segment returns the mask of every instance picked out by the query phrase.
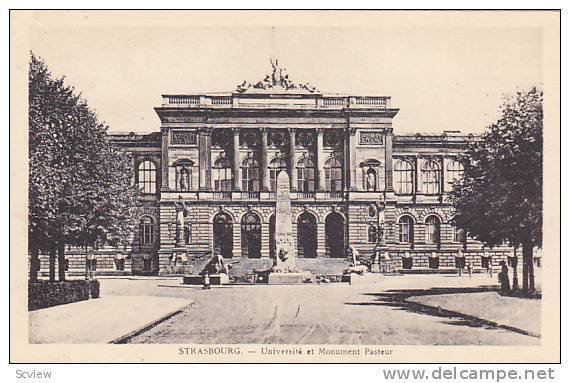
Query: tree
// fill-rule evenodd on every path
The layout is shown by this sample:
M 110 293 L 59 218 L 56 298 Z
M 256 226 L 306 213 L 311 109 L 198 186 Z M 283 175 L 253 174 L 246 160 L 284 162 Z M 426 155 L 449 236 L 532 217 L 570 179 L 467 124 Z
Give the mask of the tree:
M 456 224 L 467 231 L 472 237 L 483 242 L 488 247 L 504 244 L 522 248 L 523 256 L 523 291 L 527 292 L 534 289 L 533 248 L 542 246 L 542 168 L 543 126 L 542 91 L 534 88 L 527 92 L 519 92 L 515 97 L 505 101 L 501 109 L 501 116 L 497 122 L 491 125 L 479 140 L 474 140 L 470 145 L 463 159 L 464 169 L 463 177 L 455 183 L 450 197 L 457 212 Z
M 85 247 L 110 243 L 115 245 L 126 240 L 134 229 L 137 212 L 137 189 L 134 184 L 132 162 L 130 156 L 109 143 L 105 127 L 73 87 L 65 85 L 64 78 L 53 79 L 44 62 L 31 54 L 29 78 L 29 239 L 32 262 L 29 279 L 35 280 L 37 276 L 37 258 L 40 251 L 50 252 L 50 280 L 55 280 L 55 255 L 57 251 L 59 262 L 59 280 L 65 280 L 64 260 L 66 244 Z

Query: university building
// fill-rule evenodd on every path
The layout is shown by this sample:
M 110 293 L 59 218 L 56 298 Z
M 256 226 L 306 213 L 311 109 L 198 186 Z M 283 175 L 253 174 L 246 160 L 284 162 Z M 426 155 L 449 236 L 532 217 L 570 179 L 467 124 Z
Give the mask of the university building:
M 102 249 L 98 255 L 98 270 L 117 268 L 117 257 L 127 259 L 126 270 L 135 273 L 163 273 L 181 250 L 191 257 L 212 251 L 236 262 L 235 269 L 243 273 L 269 266 L 274 252 L 276 177 L 281 172 L 287 172 L 290 180 L 290 192 L 298 268 L 326 274 L 345 269 L 345 247 L 353 244 L 363 258 L 379 253 L 399 270 L 454 269 L 467 259 L 477 268 L 486 268 L 489 262 L 498 267 L 498 262 L 514 253 L 508 248 L 484 250 L 482 244 L 467 238 L 453 226 L 453 209 L 448 199 L 453 180 L 461 176 L 462 168 L 458 158 L 473 138 L 455 131 L 438 134 L 398 134 L 392 122 L 399 110 L 387 96 L 325 94 L 311 86 L 294 84 L 274 62 L 273 73 L 256 84 L 243 83 L 235 91 L 225 94 L 167 94 L 155 110 L 160 120 L 160 130 L 149 134 L 110 134 L 113 142 L 133 154 L 135 180 L 141 191 L 142 215 L 137 234 L 129 247 L 122 249 Z M 188 212 L 182 228 L 177 218 L 182 203 Z M 84 257 L 76 257 L 74 262 L 80 269 Z

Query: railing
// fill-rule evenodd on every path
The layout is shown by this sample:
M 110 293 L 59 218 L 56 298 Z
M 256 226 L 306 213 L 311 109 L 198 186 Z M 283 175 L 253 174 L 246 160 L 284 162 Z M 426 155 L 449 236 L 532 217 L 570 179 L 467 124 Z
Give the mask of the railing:
M 232 192 L 230 191 L 214 191 L 213 194 L 214 199 L 218 200 L 231 200 L 232 196 Z
M 341 97 L 337 98 L 323 98 L 323 106 L 327 107 L 336 106 L 346 106 L 347 104 L 347 98 Z
M 232 97 L 211 97 L 212 105 L 217 106 L 218 106 L 232 105 Z
M 345 194 L 345 192 L 339 191 L 327 191 L 325 192 L 324 192 L 326 200 L 327 199 L 343 199 Z
M 211 96 L 201 95 L 163 95 L 163 106 L 182 107 L 226 108 L 261 108 L 274 107 L 283 108 L 307 108 L 311 109 L 326 108 L 334 108 L 338 109 L 347 108 L 385 108 L 389 107 L 390 97 L 376 96 L 351 97 L 347 96 L 340 96 L 316 98 L 310 99 L 287 98 L 279 99 L 272 98 L 264 99 L 255 98 L 250 102 L 240 102 L 234 103 L 234 96 L 237 100 L 246 101 L 238 95 Z M 314 97 L 314 95 L 310 95 L 307 97 Z
M 315 197 L 315 192 L 298 191 L 297 194 L 297 198 L 300 199 L 314 199 Z
M 355 104 L 359 106 L 380 107 L 385 107 L 387 104 L 387 97 L 356 97 L 355 100 Z
M 198 96 L 166 96 L 166 101 L 168 104 L 177 105 L 199 105 L 200 103 L 200 97 Z
M 255 191 L 241 191 L 240 194 L 241 198 L 244 199 L 259 199 L 260 195 L 260 193 Z

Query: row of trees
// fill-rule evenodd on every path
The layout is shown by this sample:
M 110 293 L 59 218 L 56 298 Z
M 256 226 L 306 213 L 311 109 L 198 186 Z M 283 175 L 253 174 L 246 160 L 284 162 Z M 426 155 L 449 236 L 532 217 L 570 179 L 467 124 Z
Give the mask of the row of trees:
M 542 198 L 543 150 L 543 92 L 535 88 L 527 92 L 520 92 L 512 99 L 508 100 L 503 104 L 501 116 L 497 122 L 491 125 L 482 137 L 471 144 L 463 159 L 464 167 L 464 175 L 454 186 L 451 198 L 457 212 L 456 224 L 467 231 L 471 237 L 483 242 L 485 246 L 490 247 L 507 244 L 516 248 L 522 248 L 523 258 L 523 292 L 534 291 L 533 248 L 542 246 L 542 226 L 543 202 Z
M 100 246 L 107 243 L 114 245 L 125 243 L 131 234 L 137 218 L 137 189 L 133 182 L 132 161 L 128 154 L 110 144 L 105 127 L 73 87 L 66 85 L 63 78 L 53 78 L 44 62 L 32 53 L 29 68 L 29 242 L 31 257 L 30 280 L 36 280 L 39 267 L 39 253 L 50 253 L 50 280 L 55 280 L 55 264 L 57 254 L 59 280 L 65 280 L 64 262 L 66 245 L 79 246 L 85 249 Z

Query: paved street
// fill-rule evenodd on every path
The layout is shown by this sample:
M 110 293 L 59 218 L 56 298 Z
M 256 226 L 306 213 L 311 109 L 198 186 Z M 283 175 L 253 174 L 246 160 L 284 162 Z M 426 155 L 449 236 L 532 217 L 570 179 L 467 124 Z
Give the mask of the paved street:
M 514 345 L 540 344 L 540 339 L 458 317 L 438 314 L 437 310 L 419 310 L 413 305 L 409 305 L 404 299 L 417 294 L 421 295 L 442 289 L 464 293 L 475 293 L 484 291 L 495 285 L 495 280 L 483 275 L 477 275 L 472 278 L 440 275 L 380 277 L 382 283 L 363 285 L 350 285 L 342 283 L 276 286 L 249 285 L 214 287 L 209 292 L 196 287 L 182 286 L 179 279 L 102 279 L 102 296 L 124 295 L 139 299 L 143 296 L 159 296 L 191 299 L 195 303 L 179 314 L 136 337 L 131 339 L 131 343 L 235 343 L 342 344 L 459 345 L 463 344 Z M 422 292 L 410 292 L 415 289 Z

